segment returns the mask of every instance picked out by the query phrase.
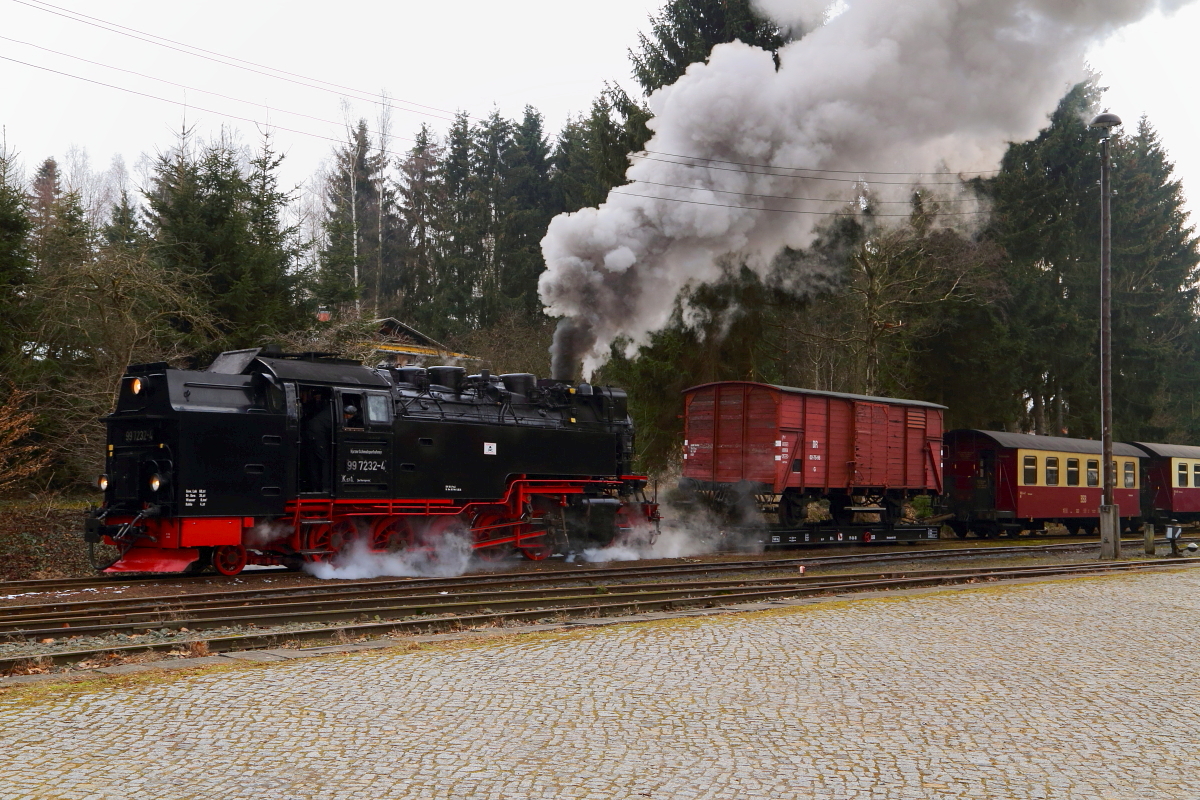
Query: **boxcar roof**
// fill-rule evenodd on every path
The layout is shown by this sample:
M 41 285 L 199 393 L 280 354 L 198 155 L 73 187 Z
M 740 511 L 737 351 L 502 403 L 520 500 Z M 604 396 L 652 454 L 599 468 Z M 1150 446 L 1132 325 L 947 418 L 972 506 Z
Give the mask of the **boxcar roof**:
M 1133 442 L 1132 444 L 1149 454 L 1158 457 L 1200 459 L 1200 447 L 1196 446 L 1155 443 Z
M 1098 440 L 1083 439 L 971 429 L 961 429 L 948 432 L 946 436 L 947 441 L 957 434 L 968 433 L 978 434 L 990 438 L 1002 447 L 1007 448 L 1081 453 L 1086 454 L 1102 454 L 1102 442 Z M 1113 454 L 1117 456 L 1131 456 L 1144 457 L 1144 453 L 1128 443 L 1113 442 Z
M 685 393 L 712 386 L 731 384 L 747 384 L 776 389 L 787 393 L 838 398 L 879 403 L 942 409 L 946 409 L 946 406 L 924 401 L 864 395 L 849 394 L 760 383 L 751 381 L 725 381 L 713 382 L 694 386 L 684 390 Z

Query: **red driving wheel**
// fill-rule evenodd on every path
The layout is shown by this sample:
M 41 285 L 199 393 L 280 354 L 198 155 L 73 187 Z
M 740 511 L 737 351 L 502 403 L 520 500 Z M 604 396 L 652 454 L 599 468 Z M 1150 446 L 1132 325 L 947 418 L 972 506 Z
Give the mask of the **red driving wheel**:
M 330 531 L 329 544 L 329 549 L 334 551 L 334 555 L 346 552 L 360 536 L 359 529 L 352 520 L 341 520 L 334 523 Z
M 381 517 L 372 528 L 371 544 L 372 550 L 390 552 L 401 552 L 410 548 L 413 543 L 413 535 L 412 528 L 407 517 Z
M 486 545 L 488 541 L 495 539 L 508 539 L 512 537 L 515 529 L 513 526 L 504 526 L 507 519 L 502 513 L 485 511 L 478 514 L 475 518 L 472 525 L 473 554 L 482 561 L 495 562 L 506 558 L 513 553 L 513 546 L 511 542 L 505 542 L 493 545 Z
M 310 527 L 304 536 L 303 559 L 309 562 L 315 562 L 326 561 L 333 555 L 331 545 L 331 535 L 332 529 L 329 524 L 318 524 Z
M 222 575 L 231 576 L 239 574 L 247 564 L 248 560 L 247 552 L 244 546 L 239 545 L 223 545 L 215 547 L 212 554 L 212 563 L 216 572 Z

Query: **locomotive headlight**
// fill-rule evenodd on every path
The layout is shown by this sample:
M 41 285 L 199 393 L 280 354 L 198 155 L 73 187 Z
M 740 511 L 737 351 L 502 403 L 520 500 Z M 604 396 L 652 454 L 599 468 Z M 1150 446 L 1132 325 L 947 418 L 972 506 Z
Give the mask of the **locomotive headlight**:
M 141 394 L 144 387 L 142 382 L 140 378 L 134 378 L 131 382 L 130 386 L 132 394 L 137 395 Z
M 157 474 L 153 474 L 149 479 L 149 486 L 152 492 L 156 492 L 159 490 L 163 482 L 161 476 Z
M 98 478 L 96 483 L 99 490 L 102 491 L 106 491 L 108 487 L 109 483 L 108 476 L 105 474 L 101 474 Z

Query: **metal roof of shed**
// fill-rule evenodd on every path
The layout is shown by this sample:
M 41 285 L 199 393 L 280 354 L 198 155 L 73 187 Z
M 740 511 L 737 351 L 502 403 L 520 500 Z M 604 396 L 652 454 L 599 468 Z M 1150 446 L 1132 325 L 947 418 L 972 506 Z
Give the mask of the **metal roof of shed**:
M 1132 444 L 1155 457 L 1200 459 L 1200 447 L 1196 446 L 1155 443 L 1133 442 Z
M 944 437 L 949 441 L 955 434 L 974 433 L 988 437 L 1002 447 L 1020 449 L 1082 453 L 1087 454 L 1102 454 L 1102 442 L 1098 440 L 1083 439 L 971 429 L 960 429 L 948 432 Z M 1113 442 L 1113 454 L 1119 456 L 1127 456 L 1144 457 L 1144 453 L 1132 445 L 1121 442 Z
M 684 390 L 685 393 L 715 385 L 736 384 L 746 384 L 776 389 L 791 394 L 799 394 L 887 404 L 933 408 L 945 410 L 947 406 L 924 401 L 865 395 L 860 395 L 768 384 L 752 381 L 719 381 L 694 386 Z

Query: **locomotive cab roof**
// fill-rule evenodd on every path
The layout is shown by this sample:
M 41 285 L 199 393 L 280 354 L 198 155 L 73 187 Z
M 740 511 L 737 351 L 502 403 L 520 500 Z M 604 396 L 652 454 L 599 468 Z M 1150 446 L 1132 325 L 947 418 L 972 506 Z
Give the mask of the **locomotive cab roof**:
M 244 374 L 265 373 L 282 380 L 293 380 L 309 383 L 320 383 L 385 388 L 391 384 L 375 370 L 364 366 L 358 361 L 339 358 L 326 353 L 312 352 L 293 354 L 265 350 L 261 348 L 250 349 L 224 352 L 217 357 L 206 371 L 215 374 Z

